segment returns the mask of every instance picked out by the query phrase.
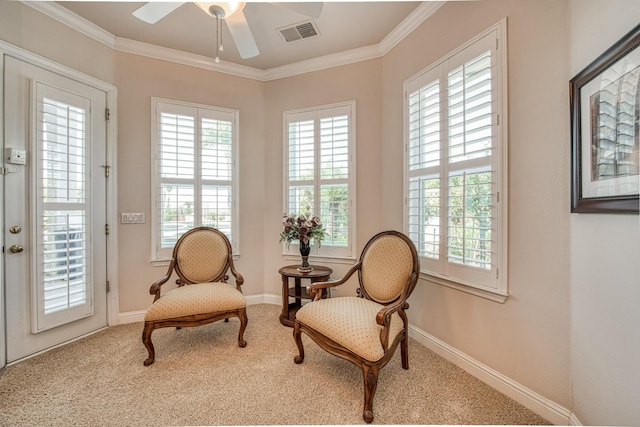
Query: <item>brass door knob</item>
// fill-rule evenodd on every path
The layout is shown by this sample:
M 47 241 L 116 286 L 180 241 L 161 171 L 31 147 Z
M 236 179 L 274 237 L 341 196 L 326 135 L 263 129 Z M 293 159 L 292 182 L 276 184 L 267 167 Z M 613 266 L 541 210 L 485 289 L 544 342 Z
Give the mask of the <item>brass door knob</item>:
M 10 252 L 13 253 L 19 253 L 23 252 L 24 248 L 20 245 L 14 244 L 9 249 Z

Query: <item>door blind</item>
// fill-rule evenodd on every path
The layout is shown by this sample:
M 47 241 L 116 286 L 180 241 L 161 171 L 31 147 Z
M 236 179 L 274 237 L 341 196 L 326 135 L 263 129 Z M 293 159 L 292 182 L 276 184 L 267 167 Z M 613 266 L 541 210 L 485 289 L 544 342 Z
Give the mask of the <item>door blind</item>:
M 38 170 L 37 207 L 37 267 L 38 311 L 35 332 L 45 330 L 91 314 L 92 306 L 90 287 L 89 243 L 90 195 L 89 174 L 87 163 L 89 146 L 88 141 L 88 100 L 38 84 L 37 159 Z M 46 96 L 41 93 L 47 93 L 55 96 Z

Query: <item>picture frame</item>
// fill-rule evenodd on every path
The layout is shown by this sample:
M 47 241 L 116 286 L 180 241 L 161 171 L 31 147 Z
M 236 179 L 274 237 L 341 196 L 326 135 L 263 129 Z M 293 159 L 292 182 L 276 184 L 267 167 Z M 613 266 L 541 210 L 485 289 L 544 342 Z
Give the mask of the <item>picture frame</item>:
M 571 145 L 571 213 L 639 213 L 640 173 L 640 48 L 640 25 L 638 25 L 597 58 L 570 81 Z

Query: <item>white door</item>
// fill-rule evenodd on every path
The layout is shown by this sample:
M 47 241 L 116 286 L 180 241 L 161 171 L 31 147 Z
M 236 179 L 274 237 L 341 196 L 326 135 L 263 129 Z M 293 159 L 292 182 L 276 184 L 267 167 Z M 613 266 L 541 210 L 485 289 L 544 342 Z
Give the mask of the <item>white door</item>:
M 6 350 L 8 363 L 94 331 L 107 325 L 106 270 L 106 180 L 105 173 L 106 145 L 106 92 L 5 55 L 4 82 L 5 143 L 4 152 L 4 205 L 5 209 L 4 246 L 5 274 Z

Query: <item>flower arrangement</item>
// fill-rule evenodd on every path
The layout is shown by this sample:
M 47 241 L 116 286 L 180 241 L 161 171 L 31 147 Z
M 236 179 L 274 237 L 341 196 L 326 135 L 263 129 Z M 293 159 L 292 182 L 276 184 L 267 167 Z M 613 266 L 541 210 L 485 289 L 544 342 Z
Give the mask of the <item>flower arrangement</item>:
M 303 244 L 308 245 L 311 239 L 318 241 L 318 245 L 320 245 L 322 240 L 325 238 L 326 232 L 320 220 L 317 216 L 312 216 L 309 214 L 303 214 L 297 217 L 285 213 L 283 216 L 283 230 L 280 234 L 280 242 L 287 242 L 287 246 L 294 240 L 298 240 Z

